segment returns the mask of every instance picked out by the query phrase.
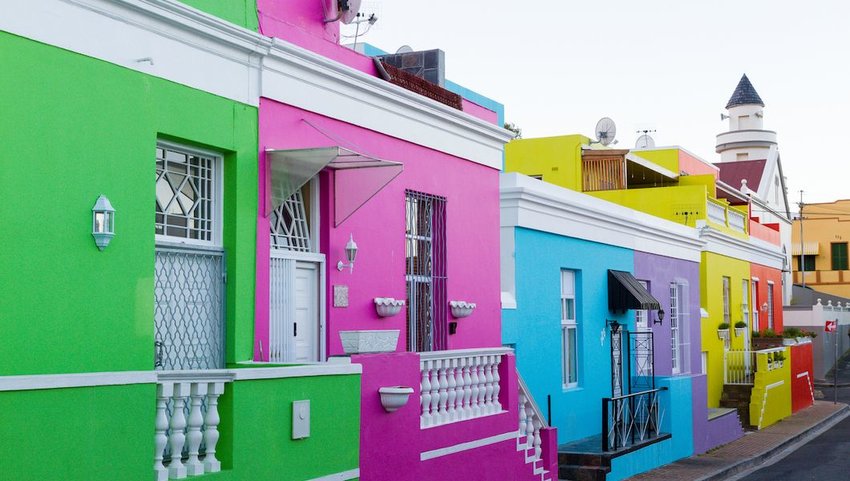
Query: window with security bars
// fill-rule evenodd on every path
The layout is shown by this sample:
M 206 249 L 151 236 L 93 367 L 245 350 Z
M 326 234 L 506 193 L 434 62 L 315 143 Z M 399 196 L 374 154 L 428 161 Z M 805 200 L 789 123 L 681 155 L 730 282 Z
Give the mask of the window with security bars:
M 274 209 L 270 217 L 270 238 L 272 248 L 302 252 L 312 252 L 311 232 L 309 219 L 310 211 L 310 183 L 295 192 L 286 200 Z
M 770 329 L 774 329 L 774 282 L 768 282 L 767 300 L 768 308 L 767 314 L 768 328 Z
M 690 308 L 688 296 L 688 284 L 682 281 L 670 282 L 670 314 L 672 374 L 678 374 L 690 372 L 690 341 L 689 330 Z
M 406 222 L 405 237 L 407 298 L 407 323 L 408 327 L 407 350 L 420 352 L 446 349 L 448 332 L 446 283 L 447 279 L 446 266 L 446 200 L 442 197 L 406 190 L 405 201 Z
M 844 242 L 842 243 L 831 243 L 831 266 L 832 270 L 848 270 L 848 243 Z
M 164 144 L 158 144 L 156 148 L 156 170 L 155 195 L 156 199 L 155 234 L 182 240 L 188 239 L 211 243 L 215 241 L 214 235 L 215 209 L 214 199 L 216 182 L 216 171 L 217 159 L 212 156 L 200 154 L 189 150 Z
M 577 364 L 577 329 L 575 281 L 575 271 L 563 269 L 561 273 L 561 320 L 562 364 L 562 383 L 564 387 L 573 387 L 578 385 Z

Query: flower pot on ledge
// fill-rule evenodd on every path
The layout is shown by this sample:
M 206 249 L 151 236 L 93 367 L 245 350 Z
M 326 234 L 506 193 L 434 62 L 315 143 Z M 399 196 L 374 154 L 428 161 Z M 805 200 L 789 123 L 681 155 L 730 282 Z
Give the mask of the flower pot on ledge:
M 724 341 L 728 341 L 729 339 L 729 330 L 728 328 L 726 329 L 719 329 L 717 330 L 718 338 L 719 340 Z
M 451 301 L 449 302 L 453 318 L 463 318 L 467 317 L 472 314 L 473 310 L 476 308 L 476 304 L 474 303 L 463 301 Z
M 377 315 L 380 317 L 390 317 L 400 313 L 401 308 L 405 306 L 405 300 L 399 300 L 389 297 L 380 297 L 374 299 Z
M 393 412 L 407 404 L 409 396 L 414 392 L 413 387 L 401 386 L 379 387 L 379 392 L 382 405 L 386 411 L 390 413 Z
M 339 335 L 345 354 L 381 353 L 382 352 L 395 352 L 400 330 L 395 330 L 361 330 L 339 331 Z

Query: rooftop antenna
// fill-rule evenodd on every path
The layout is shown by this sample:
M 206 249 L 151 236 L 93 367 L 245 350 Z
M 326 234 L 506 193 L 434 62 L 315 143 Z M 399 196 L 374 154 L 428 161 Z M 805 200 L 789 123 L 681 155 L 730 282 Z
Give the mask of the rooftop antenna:
M 616 135 L 616 126 L 613 120 L 608 117 L 603 117 L 597 122 L 595 130 L 596 142 L 606 146 L 618 143 L 615 139 Z
M 635 144 L 635 148 L 640 149 L 654 148 L 656 145 L 654 139 L 648 134 L 657 132 L 653 129 L 644 129 L 642 130 L 638 130 L 637 133 L 643 133 L 637 140 Z

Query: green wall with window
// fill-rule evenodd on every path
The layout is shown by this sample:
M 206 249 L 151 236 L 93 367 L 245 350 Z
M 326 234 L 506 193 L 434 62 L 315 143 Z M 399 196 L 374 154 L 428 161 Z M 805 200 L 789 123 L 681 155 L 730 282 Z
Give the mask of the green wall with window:
M 0 33 L 0 92 L 3 108 L 0 125 L 3 172 L 0 178 L 2 228 L 0 232 L 0 286 L 4 286 L 0 302 L 0 375 L 136 370 L 152 370 L 154 354 L 154 268 L 155 146 L 159 138 L 220 153 L 223 158 L 223 244 L 227 259 L 227 361 L 250 359 L 253 340 L 257 198 L 257 109 L 193 89 L 5 33 Z M 96 249 L 92 236 L 92 207 L 100 194 L 107 195 L 116 211 L 114 240 L 103 252 Z

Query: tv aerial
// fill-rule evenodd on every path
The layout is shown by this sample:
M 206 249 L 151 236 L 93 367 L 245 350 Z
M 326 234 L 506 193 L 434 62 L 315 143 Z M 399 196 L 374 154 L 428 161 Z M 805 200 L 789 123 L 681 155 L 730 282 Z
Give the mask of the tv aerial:
M 645 129 L 643 130 L 639 130 L 636 132 L 642 134 L 637 140 L 635 144 L 635 148 L 639 149 L 643 149 L 654 148 L 656 145 L 654 139 L 648 133 L 655 133 L 655 130 Z
M 328 23 L 339 21 L 345 24 L 349 24 L 358 18 L 361 6 L 361 0 L 324 0 L 325 10 L 328 15 L 323 22 Z
M 596 142 L 606 146 L 615 142 L 616 132 L 616 126 L 613 120 L 607 117 L 604 117 L 598 121 L 595 128 Z

